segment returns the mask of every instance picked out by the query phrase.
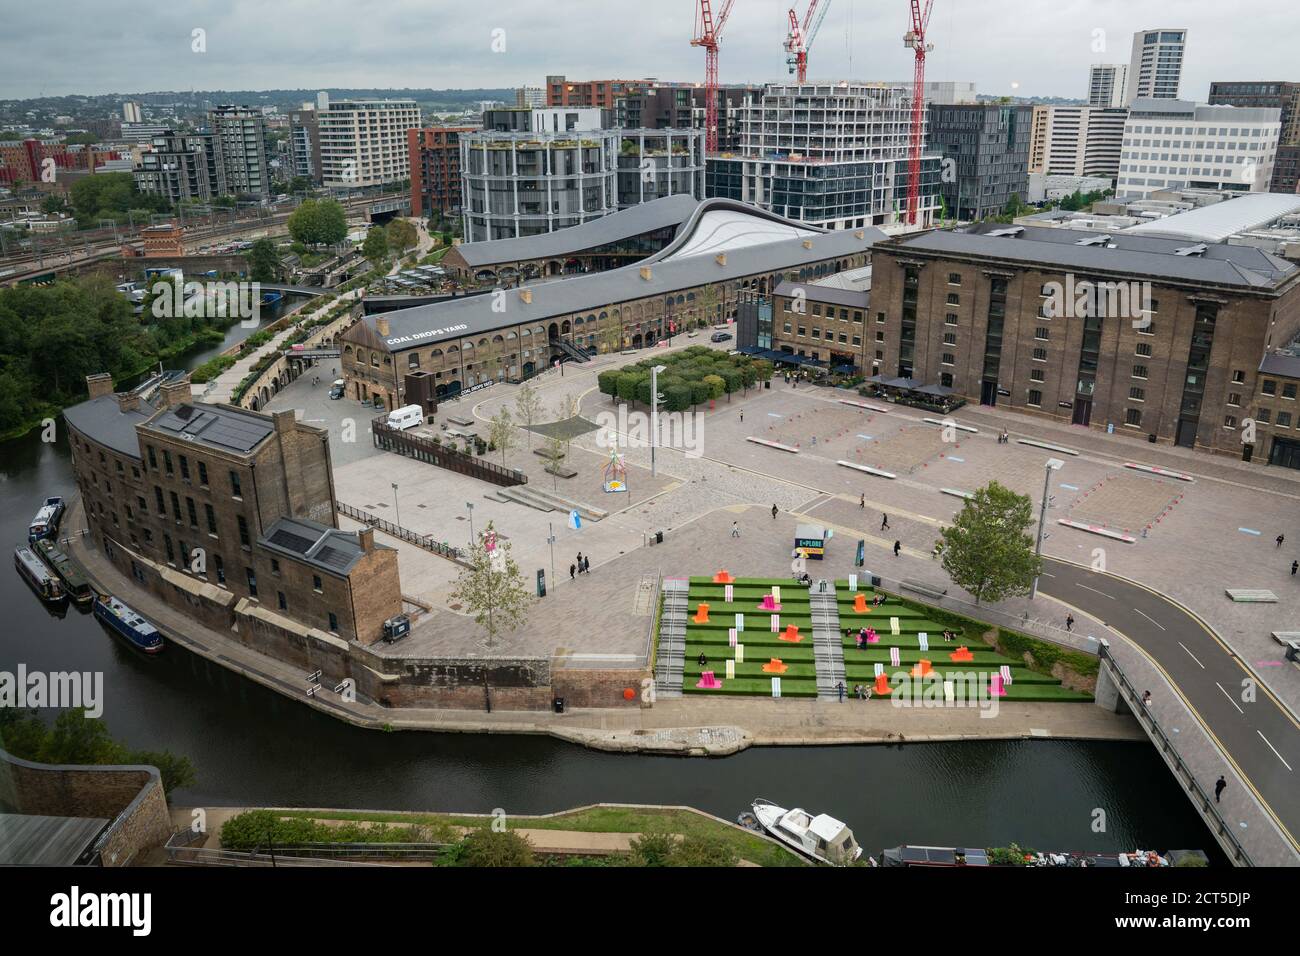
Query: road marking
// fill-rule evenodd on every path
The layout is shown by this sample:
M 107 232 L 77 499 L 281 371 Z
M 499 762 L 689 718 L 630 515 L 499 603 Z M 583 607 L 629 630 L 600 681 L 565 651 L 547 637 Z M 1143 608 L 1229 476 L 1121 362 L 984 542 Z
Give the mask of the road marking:
M 1244 712 L 1242 709 L 1227 691 L 1216 680 L 1216 685 L 1239 712 L 1244 716 Z
M 1273 752 L 1288 770 L 1293 772 L 1293 768 L 1287 762 L 1260 731 L 1257 731 L 1262 740 L 1266 743 Z
M 1260 531 L 1243 527 L 1239 527 L 1237 530 L 1241 532 L 1256 536 L 1260 536 L 1261 532 Z
M 1041 576 L 1045 577 L 1054 578 L 1057 576 L 1053 574 L 1045 571 L 1041 572 Z
M 962 463 L 966 461 L 962 458 L 954 456 L 947 456 L 947 460 Z
M 1076 584 L 1077 587 L 1084 589 L 1108 598 L 1109 599 L 1113 600 L 1116 599 L 1112 596 L 1103 592 L 1082 584 Z
M 1165 627 L 1137 608 L 1132 609 L 1165 632 Z
M 1061 488 L 1073 491 L 1078 491 L 1079 487 L 1074 485 L 1062 483 L 1060 486 Z
M 1179 646 L 1183 648 L 1186 653 L 1203 669 L 1205 669 L 1204 665 L 1200 662 L 1198 658 L 1180 641 Z

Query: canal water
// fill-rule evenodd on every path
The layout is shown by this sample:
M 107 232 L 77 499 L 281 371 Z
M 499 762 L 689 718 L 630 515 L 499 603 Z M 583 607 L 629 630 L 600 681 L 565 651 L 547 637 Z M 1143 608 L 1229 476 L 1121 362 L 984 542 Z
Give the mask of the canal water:
M 74 607 L 61 617 L 50 614 L 12 568 L 0 574 L 0 670 L 99 671 L 105 676 L 103 717 L 111 734 L 132 748 L 170 750 L 192 759 L 198 782 L 173 796 L 183 806 L 277 805 L 479 812 L 540 813 L 601 801 L 690 805 L 732 820 L 756 795 L 844 818 L 868 852 L 903 843 L 984 846 L 1018 843 L 1044 849 L 1115 851 L 1143 848 L 1197 848 L 1224 859 L 1154 749 L 1144 743 L 1063 742 L 1042 740 L 811 748 L 756 748 L 722 759 L 658 757 L 600 753 L 544 737 L 374 732 L 349 727 L 173 646 L 153 660 L 135 653 Z M 65 433 L 54 444 L 42 443 L 38 432 L 0 445 L 0 540 L 20 544 L 42 497 L 74 494 Z

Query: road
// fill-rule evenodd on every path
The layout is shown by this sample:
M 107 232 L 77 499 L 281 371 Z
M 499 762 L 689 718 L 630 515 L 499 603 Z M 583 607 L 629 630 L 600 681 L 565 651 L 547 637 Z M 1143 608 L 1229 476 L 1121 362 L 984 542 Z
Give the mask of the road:
M 1124 635 L 1152 660 L 1182 696 L 1183 700 L 1297 850 L 1296 834 L 1300 832 L 1300 792 L 1296 772 L 1300 765 L 1300 723 L 1253 677 L 1250 669 L 1197 618 L 1161 594 L 1122 578 L 1045 557 L 1039 592 L 1086 612 Z M 1254 702 L 1243 700 L 1247 686 L 1253 686 Z

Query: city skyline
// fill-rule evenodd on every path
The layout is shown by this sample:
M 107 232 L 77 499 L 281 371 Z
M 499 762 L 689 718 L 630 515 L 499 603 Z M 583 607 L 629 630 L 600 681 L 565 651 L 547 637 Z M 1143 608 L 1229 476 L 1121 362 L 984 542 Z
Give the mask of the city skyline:
M 323 0 L 305 8 L 237 3 L 227 10 L 198 5 L 152 12 L 148 21 L 115 34 L 104 30 L 104 22 L 131 22 L 124 3 L 95 4 L 93 17 L 80 1 L 65 4 L 58 33 L 49 30 L 43 11 L 19 7 L 8 14 L 7 42 L 0 44 L 0 92 L 11 98 L 188 90 L 319 88 L 492 88 L 541 84 L 545 76 L 703 79 L 703 54 L 689 46 L 692 5 L 657 8 L 654 20 L 629 0 L 574 3 L 563 18 L 539 4 L 507 0 L 490 11 L 458 16 L 455 6 L 394 0 L 368 5 L 364 19 L 342 0 Z M 1282 37 L 1295 18 L 1280 0 L 1261 3 L 1252 12 L 1251 32 L 1225 33 L 1215 20 L 1219 7 L 1205 0 L 1187 0 L 1173 13 L 1156 1 L 1079 0 L 1050 8 L 1039 2 L 946 1 L 936 5 L 930 33 L 929 79 L 974 81 L 981 94 L 1087 98 L 1088 68 L 1095 63 L 1127 62 L 1133 32 L 1158 27 L 1187 28 L 1188 42 L 1182 97 L 1204 100 L 1211 80 L 1284 77 L 1289 66 L 1283 43 L 1260 47 L 1251 36 Z M 911 61 L 900 40 L 906 27 L 906 7 L 839 0 L 833 3 L 810 59 L 809 79 L 902 80 L 909 75 Z M 744 0 L 734 8 L 721 46 L 720 75 L 725 83 L 786 81 L 782 44 L 788 0 Z M 641 16 L 636 32 L 610 32 L 606 26 Z M 54 75 L 51 64 L 76 62 L 76 74 Z

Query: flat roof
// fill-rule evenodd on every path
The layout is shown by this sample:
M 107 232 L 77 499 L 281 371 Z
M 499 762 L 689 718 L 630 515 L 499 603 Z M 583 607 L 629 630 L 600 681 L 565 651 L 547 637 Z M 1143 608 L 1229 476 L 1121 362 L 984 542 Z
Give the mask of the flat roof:
M 889 251 L 911 251 L 1016 261 L 1036 266 L 1084 272 L 1115 273 L 1179 282 L 1191 282 L 1269 291 L 1277 288 L 1297 275 L 1298 265 L 1251 246 L 1208 243 L 1196 254 L 1188 254 L 1195 244 L 1187 240 L 1143 235 L 1126 230 L 1089 235 L 1086 231 L 1030 226 L 1008 227 L 994 223 L 985 223 L 962 231 L 936 230 L 891 241 Z
M 242 454 L 250 452 L 274 432 L 274 424 L 265 417 L 223 405 L 200 405 L 187 403 L 169 408 L 148 423 L 146 427 L 167 433 L 176 438 Z
M 678 194 L 643 203 L 575 226 L 540 235 L 460 244 L 453 248 L 470 267 L 572 255 L 579 252 L 668 227 L 678 227 L 688 220 L 700 202 L 690 195 Z
M 1234 235 L 1262 228 L 1282 217 L 1300 212 L 1300 194 L 1266 193 L 1249 193 L 1241 196 L 1165 217 L 1156 221 L 1143 223 L 1124 229 L 1127 234 L 1178 238 L 1209 242 L 1221 242 Z
M 796 289 L 802 289 L 807 300 L 860 309 L 869 307 L 869 292 L 865 290 L 857 291 L 809 282 L 792 281 L 788 279 L 782 279 L 773 290 L 773 295 L 793 296 Z
M 69 866 L 77 863 L 109 823 L 109 819 L 0 813 L 0 866 Z

